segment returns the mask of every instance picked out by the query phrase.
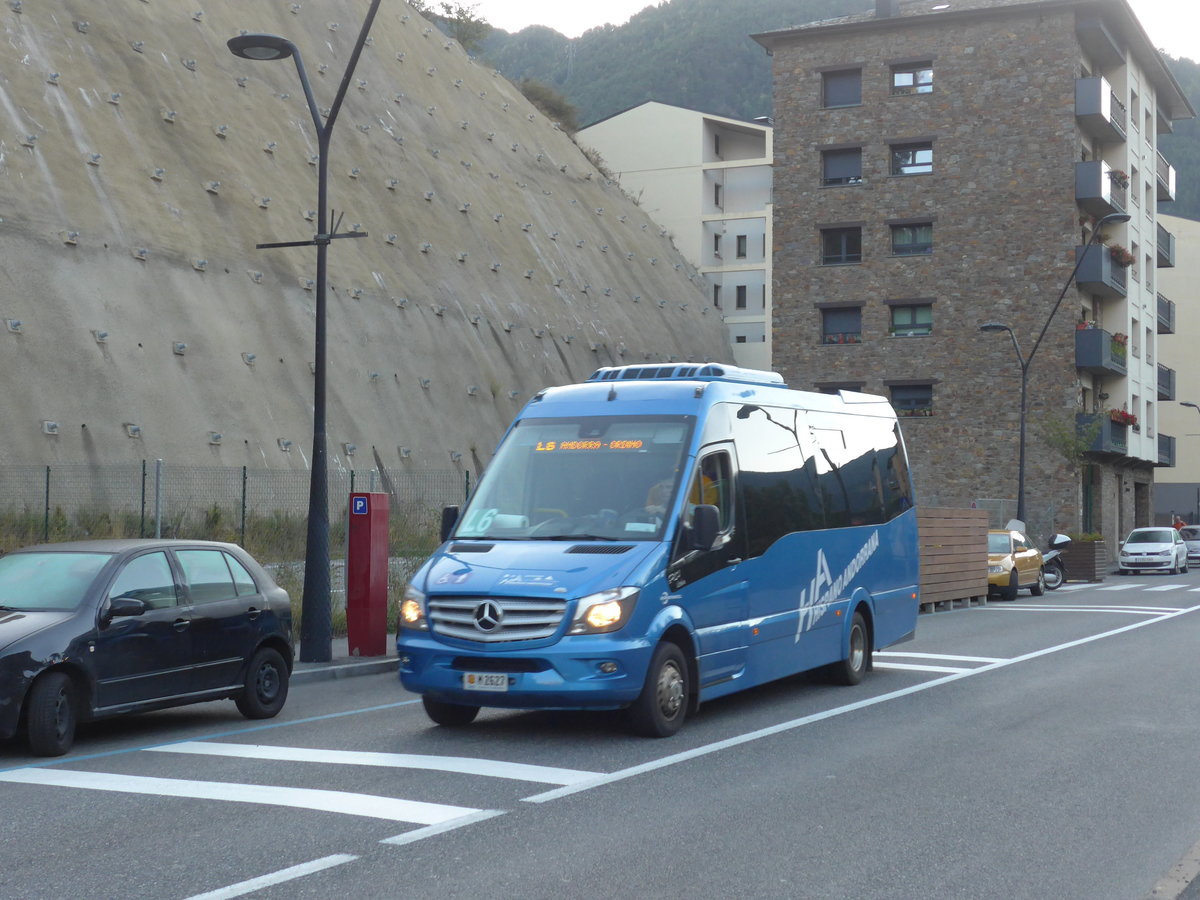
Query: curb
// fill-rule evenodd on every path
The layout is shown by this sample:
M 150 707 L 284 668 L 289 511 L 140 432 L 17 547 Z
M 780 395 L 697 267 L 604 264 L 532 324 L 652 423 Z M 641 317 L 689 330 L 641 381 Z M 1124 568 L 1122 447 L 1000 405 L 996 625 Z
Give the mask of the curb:
M 339 660 L 327 663 L 296 663 L 290 678 L 291 685 L 325 681 L 397 671 L 399 661 L 392 655 L 391 657 L 378 657 L 359 661 Z

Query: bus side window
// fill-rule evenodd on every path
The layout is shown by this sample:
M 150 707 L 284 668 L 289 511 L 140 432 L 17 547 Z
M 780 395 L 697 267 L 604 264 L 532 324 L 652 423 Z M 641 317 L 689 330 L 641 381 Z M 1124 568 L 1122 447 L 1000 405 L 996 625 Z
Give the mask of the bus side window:
M 732 521 L 732 514 L 730 492 L 731 482 L 729 457 L 725 451 L 710 454 L 702 459 L 700 465 L 693 477 L 688 496 L 689 509 L 700 504 L 712 505 L 718 508 L 721 532 L 727 531 Z

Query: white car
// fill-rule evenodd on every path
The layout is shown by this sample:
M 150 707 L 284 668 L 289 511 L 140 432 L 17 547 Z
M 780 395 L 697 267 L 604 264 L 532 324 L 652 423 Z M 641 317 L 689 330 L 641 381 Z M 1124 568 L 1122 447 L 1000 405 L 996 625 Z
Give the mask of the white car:
M 1159 571 L 1171 574 L 1188 571 L 1188 548 L 1177 529 L 1163 526 L 1133 529 L 1121 545 L 1118 557 L 1118 574 L 1129 574 L 1134 572 Z

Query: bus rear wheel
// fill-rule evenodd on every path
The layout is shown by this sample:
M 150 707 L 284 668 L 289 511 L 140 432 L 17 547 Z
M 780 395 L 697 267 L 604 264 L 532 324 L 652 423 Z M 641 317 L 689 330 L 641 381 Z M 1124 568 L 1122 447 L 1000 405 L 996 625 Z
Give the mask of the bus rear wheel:
M 830 677 L 835 683 L 851 687 L 861 682 L 870 665 L 871 653 L 869 634 L 865 620 L 861 613 L 855 611 L 850 628 L 846 657 L 840 662 L 833 665 L 829 670 Z
M 682 652 L 676 644 L 665 641 L 658 645 L 651 660 L 642 692 L 629 709 L 630 722 L 635 733 L 649 737 L 668 737 L 674 735 L 682 726 L 686 717 L 689 696 L 688 669 Z

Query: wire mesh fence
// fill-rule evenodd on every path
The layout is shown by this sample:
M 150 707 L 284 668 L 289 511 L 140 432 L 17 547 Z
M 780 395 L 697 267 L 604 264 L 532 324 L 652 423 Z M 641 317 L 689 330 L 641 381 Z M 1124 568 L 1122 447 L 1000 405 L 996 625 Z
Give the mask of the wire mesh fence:
M 44 542 L 105 538 L 165 537 L 230 541 L 241 544 L 264 563 L 281 563 L 304 559 L 310 478 L 309 471 L 191 466 L 145 461 L 123 465 L 0 466 L 0 550 Z M 347 498 L 352 491 L 379 491 L 389 494 L 390 555 L 411 556 L 431 551 L 437 542 L 441 507 L 463 502 L 471 487 L 469 473 L 456 470 L 401 471 L 372 469 L 330 471 L 328 488 L 331 553 L 337 555 L 344 544 Z

